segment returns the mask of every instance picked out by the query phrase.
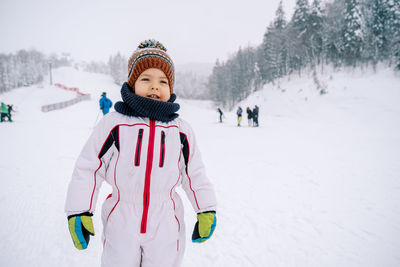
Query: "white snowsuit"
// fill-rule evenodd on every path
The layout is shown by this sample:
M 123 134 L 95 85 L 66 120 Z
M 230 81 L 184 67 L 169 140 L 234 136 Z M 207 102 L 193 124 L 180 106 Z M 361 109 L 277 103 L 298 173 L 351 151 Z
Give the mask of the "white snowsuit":
M 192 129 L 186 122 L 179 118 L 167 123 L 142 118 L 125 116 L 115 112 L 106 115 L 95 128 L 77 160 L 68 191 L 65 209 L 67 215 L 82 213 L 86 211 L 94 212 L 100 186 L 103 180 L 109 183 L 113 189 L 112 195 L 105 200 L 102 207 L 103 235 L 102 267 L 123 267 L 127 266 L 158 267 L 180 266 L 185 246 L 185 232 L 182 200 L 174 190 L 178 185 L 182 185 L 196 213 L 204 211 L 216 210 L 216 199 L 214 190 L 206 175 L 205 171 Z

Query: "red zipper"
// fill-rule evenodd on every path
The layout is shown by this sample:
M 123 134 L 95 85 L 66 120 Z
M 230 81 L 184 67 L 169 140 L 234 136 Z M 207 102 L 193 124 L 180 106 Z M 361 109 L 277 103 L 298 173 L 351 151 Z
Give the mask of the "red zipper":
M 150 183 L 151 175 L 153 160 L 154 145 L 155 133 L 155 122 L 154 120 L 150 120 L 150 127 L 149 140 L 147 158 L 144 189 L 143 198 L 143 210 L 141 224 L 141 228 L 140 233 L 146 233 L 147 223 L 148 211 L 150 200 Z

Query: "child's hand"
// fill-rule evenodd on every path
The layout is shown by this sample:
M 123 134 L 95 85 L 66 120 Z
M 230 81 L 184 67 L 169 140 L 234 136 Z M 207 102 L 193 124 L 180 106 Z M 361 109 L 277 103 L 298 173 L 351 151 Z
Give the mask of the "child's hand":
M 68 217 L 68 224 L 70 233 L 74 243 L 75 247 L 80 250 L 86 249 L 88 245 L 90 239 L 90 235 L 94 235 L 94 229 L 92 220 L 91 216 L 93 216 L 94 215 L 88 212 L 83 213 L 69 216 Z
M 198 220 L 195 225 L 192 236 L 192 242 L 200 243 L 204 242 L 209 239 L 212 235 L 215 229 L 216 225 L 216 218 L 215 211 L 206 211 L 208 212 L 204 212 L 197 214 L 197 218 Z

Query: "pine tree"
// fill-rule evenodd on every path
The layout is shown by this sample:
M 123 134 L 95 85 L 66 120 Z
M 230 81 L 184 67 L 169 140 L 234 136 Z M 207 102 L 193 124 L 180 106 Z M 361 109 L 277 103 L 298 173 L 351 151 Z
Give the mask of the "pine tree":
M 283 31 L 285 29 L 287 22 L 285 17 L 285 13 L 283 9 L 283 5 L 282 0 L 279 3 L 278 7 L 275 13 L 275 19 L 273 23 L 274 28 L 279 31 Z
M 320 6 L 320 0 L 314 0 L 311 7 L 311 12 L 310 12 L 308 25 L 309 25 L 310 44 L 310 48 L 309 48 L 311 60 L 313 61 L 313 65 L 321 63 L 321 56 L 323 48 L 323 12 Z
M 275 42 L 274 43 L 275 49 L 277 53 L 275 59 L 277 67 L 277 77 L 281 77 L 287 74 L 288 70 L 288 58 L 287 35 L 286 26 L 287 28 L 287 23 L 284 12 L 283 7 L 282 1 L 281 0 L 276 11 L 276 16 L 274 22 L 274 29 L 273 33 Z
M 209 79 L 208 85 L 215 98 L 218 102 L 231 107 L 265 82 L 273 82 L 295 70 L 299 71 L 310 64 L 315 65 L 326 62 L 331 63 L 336 67 L 345 65 L 355 66 L 359 63 L 376 63 L 380 61 L 389 61 L 400 71 L 400 1 L 394 0 L 364 0 L 362 7 L 357 0 L 334 0 L 326 3 L 323 11 L 320 6 L 320 0 L 313 0 L 311 7 L 309 9 L 307 0 L 297 0 L 294 14 L 290 22 L 286 23 L 281 1 L 276 12 L 276 17 L 268 26 L 261 45 L 255 49 L 241 49 L 225 63 L 217 62 Z
M 329 63 L 332 63 L 334 67 L 338 67 L 342 65 L 343 51 L 344 51 L 343 46 L 342 30 L 344 27 L 344 22 L 343 11 L 345 8 L 344 0 L 336 0 L 332 3 L 326 3 L 326 14 L 325 21 L 323 29 L 323 52 L 325 60 Z
M 249 91 L 250 91 L 251 75 L 253 68 L 249 68 L 248 63 L 252 64 L 248 61 L 249 59 L 246 51 L 243 51 L 240 47 L 239 50 L 236 55 L 235 58 L 236 63 L 237 61 L 238 69 L 238 79 L 237 83 L 238 87 L 238 91 L 237 100 L 240 101 L 245 98 Z
M 387 24 L 387 28 L 388 36 L 391 36 L 390 44 L 391 50 L 389 54 L 390 58 L 390 60 L 394 65 L 397 70 L 400 70 L 400 1 L 393 0 L 389 0 L 388 2 L 388 6 L 389 20 Z
M 241 73 L 239 64 L 236 58 L 231 58 L 226 62 L 225 69 L 225 85 L 228 86 L 224 89 L 228 92 L 227 98 L 228 96 L 228 105 L 229 109 L 233 107 L 236 102 L 240 101 L 241 94 L 241 90 L 243 85 L 242 73 Z
M 2 93 L 6 91 L 6 74 L 5 69 L 6 71 L 6 56 L 2 54 L 0 54 L 0 93 Z
M 279 62 L 277 60 L 278 50 L 277 50 L 275 34 L 274 33 L 275 30 L 272 25 L 267 29 L 267 31 L 264 36 L 263 42 L 261 48 L 259 52 L 259 61 L 261 76 L 263 81 L 268 82 L 272 81 L 278 77 Z
M 360 8 L 358 0 L 345 0 L 345 8 L 346 6 L 344 17 L 343 40 L 344 58 L 345 62 L 349 65 L 355 66 L 357 62 L 360 58 L 363 46 L 362 20 Z
M 110 75 L 113 77 L 114 81 L 116 84 L 121 85 L 125 81 L 128 76 L 127 71 L 127 64 L 126 66 L 127 59 L 118 52 L 115 56 L 110 56 L 108 63 L 109 71 Z
M 258 69 L 260 73 L 261 78 L 264 82 L 268 82 L 272 81 L 277 78 L 281 77 L 287 74 L 288 68 L 288 59 L 287 50 L 288 50 L 286 38 L 286 29 L 287 23 L 283 9 L 282 1 L 280 1 L 279 5 L 276 11 L 276 15 L 275 19 L 272 24 L 268 27 L 266 32 L 264 35 L 263 44 L 262 42 L 261 48 L 258 53 Z
M 224 106 L 227 104 L 227 97 L 228 93 L 226 89 L 227 89 L 227 83 L 225 78 L 224 67 L 225 69 L 224 63 L 220 63 L 218 59 L 217 59 L 216 63 L 213 68 L 211 75 L 209 77 L 208 83 L 207 85 L 214 100 L 216 102 Z
M 297 0 L 294 13 L 289 26 L 289 37 L 290 41 L 289 44 L 291 44 L 289 48 L 290 60 L 290 65 L 293 70 L 299 70 L 310 62 L 310 40 L 309 21 L 310 9 L 309 5 L 308 0 Z
M 390 10 L 388 0 L 366 0 L 364 6 L 364 10 L 363 15 L 365 18 L 366 25 L 365 40 L 364 42 L 365 46 L 364 50 L 363 57 L 365 61 L 372 61 L 373 65 L 376 65 L 378 62 L 388 58 L 390 50 L 390 41 L 391 37 L 390 30 L 388 23 L 390 23 Z

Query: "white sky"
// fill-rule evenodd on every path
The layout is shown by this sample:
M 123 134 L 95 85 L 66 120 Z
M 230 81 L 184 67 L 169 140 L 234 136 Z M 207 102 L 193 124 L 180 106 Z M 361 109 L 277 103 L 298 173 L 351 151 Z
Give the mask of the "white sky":
M 101 60 L 106 61 L 110 55 L 119 52 L 128 56 L 135 50 L 139 42 L 151 38 L 157 39 L 167 47 L 169 54 L 173 57 L 175 64 L 181 64 L 193 62 L 201 62 L 214 63 L 216 59 L 226 60 L 229 55 L 238 50 L 239 46 L 256 45 L 260 44 L 267 25 L 274 19 L 279 0 L 248 0 L 244 1 L 226 0 L 156 0 L 150 1 L 102 0 L 0 0 L 0 53 L 6 53 L 15 52 L 20 49 L 29 49 L 34 48 L 47 54 L 69 52 L 76 60 Z M 296 0 L 283 0 L 284 7 L 287 19 L 291 16 Z

